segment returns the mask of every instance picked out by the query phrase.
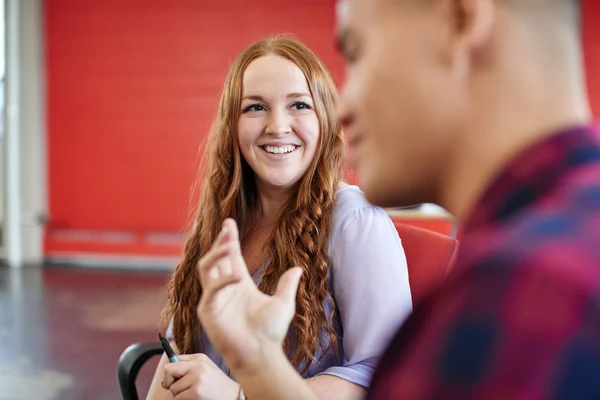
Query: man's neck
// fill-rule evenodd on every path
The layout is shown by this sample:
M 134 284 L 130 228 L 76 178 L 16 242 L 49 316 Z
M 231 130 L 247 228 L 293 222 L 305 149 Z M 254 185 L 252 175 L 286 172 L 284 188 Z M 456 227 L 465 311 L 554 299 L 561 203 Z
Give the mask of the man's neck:
M 549 137 L 570 126 L 590 123 L 591 116 L 583 76 L 574 68 L 569 75 L 554 66 L 546 68 L 548 72 L 542 77 L 535 74 L 542 69 L 523 64 L 511 63 L 515 65 L 504 66 L 502 73 L 478 77 L 474 85 L 474 98 L 478 99 L 476 106 L 475 117 L 468 132 L 457 145 L 441 182 L 440 203 L 460 220 L 464 220 L 492 181 L 506 166 L 513 158 L 528 147 Z M 563 68 L 573 68 L 568 65 Z

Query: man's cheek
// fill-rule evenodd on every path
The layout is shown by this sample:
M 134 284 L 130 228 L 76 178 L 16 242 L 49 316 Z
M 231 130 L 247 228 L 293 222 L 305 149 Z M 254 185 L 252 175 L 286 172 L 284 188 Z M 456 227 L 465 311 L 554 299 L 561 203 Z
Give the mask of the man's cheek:
M 378 104 L 382 100 L 378 98 L 377 93 L 379 89 L 377 85 L 381 84 L 377 81 L 377 66 L 370 62 L 368 62 L 363 66 L 357 79 L 356 95 L 359 102 L 368 103 L 373 103 Z

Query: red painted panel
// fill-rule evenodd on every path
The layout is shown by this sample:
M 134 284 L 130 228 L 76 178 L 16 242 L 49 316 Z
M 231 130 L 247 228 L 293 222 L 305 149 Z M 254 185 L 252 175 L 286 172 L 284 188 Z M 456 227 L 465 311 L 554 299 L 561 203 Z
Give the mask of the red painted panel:
M 48 252 L 70 246 L 52 234 L 58 229 L 115 230 L 142 233 L 150 231 L 178 232 L 183 227 L 187 217 L 190 188 L 195 177 L 199 148 L 214 117 L 218 98 L 229 63 L 249 43 L 263 36 L 281 33 L 293 33 L 323 58 L 338 80 L 343 67 L 333 47 L 334 0 L 313 0 L 285 3 L 261 0 L 250 3 L 237 0 L 176 0 L 46 0 L 45 5 L 45 43 L 47 52 L 49 185 L 50 221 L 46 246 Z M 119 246 L 106 245 L 106 251 L 123 252 Z

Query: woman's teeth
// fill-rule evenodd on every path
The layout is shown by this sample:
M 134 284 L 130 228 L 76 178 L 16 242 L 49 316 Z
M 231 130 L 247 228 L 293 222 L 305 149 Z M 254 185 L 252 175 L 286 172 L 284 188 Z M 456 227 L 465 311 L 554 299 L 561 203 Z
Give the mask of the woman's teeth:
M 264 146 L 265 151 L 272 154 L 282 154 L 289 153 L 295 150 L 297 146 L 292 145 L 289 145 L 285 146 L 279 146 L 281 147 L 273 146 Z

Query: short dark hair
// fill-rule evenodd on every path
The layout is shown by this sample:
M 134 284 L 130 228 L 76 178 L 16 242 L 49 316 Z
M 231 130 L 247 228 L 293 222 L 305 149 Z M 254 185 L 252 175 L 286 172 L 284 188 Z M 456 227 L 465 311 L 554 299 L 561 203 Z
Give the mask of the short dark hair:
M 560 7 L 566 9 L 564 11 L 567 15 L 569 19 L 571 24 L 577 31 L 579 35 L 581 35 L 582 21 L 581 3 L 580 0 L 557 0 L 558 6 L 562 6 L 561 2 L 562 3 L 567 2 L 566 7 Z
M 554 12 L 554 17 L 561 19 L 567 19 L 575 27 L 579 30 L 581 26 L 581 0 L 498 0 L 501 2 L 508 1 L 512 6 L 525 9 L 529 12 L 531 11 L 538 13 L 540 9 L 547 9 L 551 12 Z
M 581 4 L 580 0 L 567 0 L 572 4 L 570 5 L 574 8 L 574 12 L 577 26 L 581 26 Z

